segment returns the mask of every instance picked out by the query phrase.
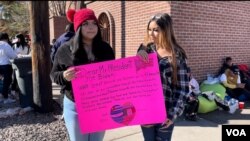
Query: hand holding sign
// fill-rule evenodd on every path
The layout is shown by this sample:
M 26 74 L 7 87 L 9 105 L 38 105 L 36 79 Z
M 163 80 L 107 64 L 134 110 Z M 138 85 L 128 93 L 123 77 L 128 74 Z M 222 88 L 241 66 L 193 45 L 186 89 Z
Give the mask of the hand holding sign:
M 63 72 L 63 77 L 68 81 L 70 81 L 76 77 L 77 70 L 76 67 L 71 67 L 69 68 Z

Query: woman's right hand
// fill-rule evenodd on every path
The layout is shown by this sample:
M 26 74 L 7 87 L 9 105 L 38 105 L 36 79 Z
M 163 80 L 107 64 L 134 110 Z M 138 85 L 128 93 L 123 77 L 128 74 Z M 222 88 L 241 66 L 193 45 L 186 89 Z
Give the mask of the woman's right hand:
M 149 61 L 148 57 L 148 53 L 144 50 L 140 50 L 139 52 L 138 50 L 137 56 L 139 56 L 144 62 L 148 63 Z
M 76 77 L 76 72 L 77 72 L 75 67 L 71 67 L 69 68 L 63 72 L 63 77 L 68 81 L 70 81 Z
M 241 88 L 245 88 L 245 84 L 244 83 L 240 83 L 236 85 L 238 86 L 236 87 Z

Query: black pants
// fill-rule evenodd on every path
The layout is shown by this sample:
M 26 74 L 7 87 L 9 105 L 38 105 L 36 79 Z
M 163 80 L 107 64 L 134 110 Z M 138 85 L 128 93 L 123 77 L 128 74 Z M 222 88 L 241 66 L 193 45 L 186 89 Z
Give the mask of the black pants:
M 171 141 L 173 131 L 174 127 L 174 124 L 170 125 L 169 127 L 165 129 L 161 129 L 162 127 L 162 125 L 160 124 L 154 124 L 154 126 L 152 127 L 145 127 L 141 126 L 142 131 L 144 139 L 144 141 Z
M 249 100 L 250 98 L 250 91 L 247 90 L 243 88 L 239 88 L 231 89 L 226 87 L 226 93 L 231 97 L 239 100 L 243 100 L 244 102 L 244 100 L 239 98 L 243 95 L 245 95 L 243 96 L 247 99 L 245 100 Z
M 8 93 L 10 86 L 10 85 L 12 81 L 12 74 L 13 70 L 11 65 L 0 65 L 0 74 L 4 77 L 3 84 L 3 89 L 2 93 L 4 97 L 4 98 L 8 98 Z
M 241 82 L 244 83 L 245 83 L 245 90 L 246 88 L 249 92 L 250 90 L 250 79 L 248 78 L 247 78 Z
M 16 72 L 14 71 L 13 70 L 12 77 L 11 90 L 16 91 L 18 91 L 18 87 L 17 83 Z

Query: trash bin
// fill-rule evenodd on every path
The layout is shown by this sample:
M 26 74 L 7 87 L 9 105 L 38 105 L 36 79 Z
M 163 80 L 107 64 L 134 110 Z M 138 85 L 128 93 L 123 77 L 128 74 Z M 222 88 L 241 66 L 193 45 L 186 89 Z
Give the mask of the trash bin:
M 31 57 L 25 57 L 21 58 L 18 58 L 11 60 L 12 64 L 13 71 L 15 72 L 18 86 L 20 90 L 19 97 L 20 105 L 23 109 L 24 108 L 29 106 L 32 107 L 34 106 L 33 97 L 33 92 L 32 75 L 32 66 Z

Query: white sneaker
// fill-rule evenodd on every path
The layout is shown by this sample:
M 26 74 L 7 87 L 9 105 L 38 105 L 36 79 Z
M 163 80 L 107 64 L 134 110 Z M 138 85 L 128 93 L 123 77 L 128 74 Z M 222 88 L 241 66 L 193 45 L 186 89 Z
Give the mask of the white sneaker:
M 4 99 L 4 104 L 13 103 L 17 100 L 12 99 L 8 98 L 6 99 Z
M 28 112 L 33 110 L 33 108 L 28 106 L 29 107 L 22 108 L 19 113 L 19 115 L 22 115 Z
M 10 95 L 11 95 L 15 96 L 16 94 L 17 93 L 13 90 L 12 89 Z
M 62 117 L 61 115 L 60 120 L 63 120 L 64 119 L 64 115 L 62 113 Z
M 12 90 L 10 94 L 9 95 L 10 98 L 15 99 L 19 96 L 17 96 L 18 93 L 17 92 Z

